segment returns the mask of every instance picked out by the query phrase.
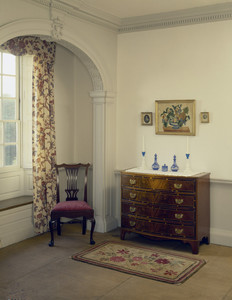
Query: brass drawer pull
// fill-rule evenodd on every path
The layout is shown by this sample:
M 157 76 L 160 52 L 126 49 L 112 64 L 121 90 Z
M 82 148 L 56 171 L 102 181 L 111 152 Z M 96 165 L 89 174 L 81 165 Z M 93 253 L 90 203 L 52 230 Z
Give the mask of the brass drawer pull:
M 183 229 L 177 228 L 175 228 L 175 233 L 178 234 L 182 234 L 183 233 Z
M 130 225 L 131 227 L 135 226 L 136 222 L 134 221 L 130 221 Z
M 183 214 L 182 213 L 178 214 L 180 213 L 176 213 L 175 216 L 176 219 L 182 219 L 183 218 Z
M 132 179 L 132 177 L 129 181 L 131 185 L 135 185 L 136 183 L 136 179 Z
M 130 207 L 130 212 L 134 213 L 136 211 L 136 207 Z
M 176 204 L 181 204 L 185 201 L 182 199 L 176 198 L 175 200 Z
M 135 199 L 137 194 L 135 193 L 130 193 L 130 197 L 131 199 Z
M 176 189 L 181 189 L 182 188 L 182 184 L 178 183 L 175 183 L 174 186 Z

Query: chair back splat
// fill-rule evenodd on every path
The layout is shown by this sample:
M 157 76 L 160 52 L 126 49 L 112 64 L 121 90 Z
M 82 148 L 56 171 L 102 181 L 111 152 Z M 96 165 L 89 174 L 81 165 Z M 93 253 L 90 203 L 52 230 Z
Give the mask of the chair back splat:
M 64 170 L 66 171 L 67 181 L 67 187 L 65 190 L 65 191 L 67 195 L 66 201 L 78 200 L 77 194 L 79 191 L 79 189 L 77 187 L 77 180 L 79 169 L 79 168 L 76 169 L 72 168 L 68 168 L 68 167 Z
M 86 221 L 90 219 L 91 225 L 90 240 L 90 244 L 95 244 L 93 237 L 93 233 L 95 225 L 94 211 L 88 203 L 87 198 L 87 179 L 88 171 L 90 164 L 85 164 L 81 163 L 75 164 L 67 164 L 63 163 L 63 164 L 56 165 L 57 179 L 57 203 L 53 209 L 51 213 L 51 219 L 49 225 L 51 236 L 51 240 L 48 246 L 54 246 L 54 240 L 53 227 L 56 222 L 57 224 L 57 234 L 61 236 L 61 224 L 68 223 L 73 223 L 77 222 L 80 223 L 80 219 L 76 220 L 73 219 L 82 217 L 82 234 L 86 234 Z M 68 222 L 61 222 L 59 218 L 66 217 L 72 220 Z

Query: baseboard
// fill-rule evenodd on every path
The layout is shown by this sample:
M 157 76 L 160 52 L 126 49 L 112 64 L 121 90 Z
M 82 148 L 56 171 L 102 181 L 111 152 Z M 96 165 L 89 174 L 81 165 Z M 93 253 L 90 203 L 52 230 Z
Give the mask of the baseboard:
M 103 233 L 108 232 L 112 230 L 117 228 L 118 226 L 116 218 L 115 218 L 112 216 L 107 216 L 104 220 L 103 218 L 99 216 L 95 216 L 96 223 L 95 230 L 97 232 Z M 87 227 L 88 229 L 90 228 L 88 227 Z
M 211 228 L 210 231 L 210 243 L 219 245 L 232 247 L 232 231 L 230 230 L 225 230 L 221 229 Z

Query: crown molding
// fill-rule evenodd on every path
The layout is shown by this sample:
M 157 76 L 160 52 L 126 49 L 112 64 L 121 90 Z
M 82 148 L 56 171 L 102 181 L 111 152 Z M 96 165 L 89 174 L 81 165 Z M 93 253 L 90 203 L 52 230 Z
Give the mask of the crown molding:
M 150 30 L 197 24 L 221 21 L 228 20 L 232 20 L 232 2 L 206 6 L 164 13 L 154 14 L 120 19 L 110 14 L 104 12 L 99 9 L 94 8 L 86 4 L 84 0 L 23 0 L 26 1 L 35 2 L 42 5 L 61 11 L 73 16 L 105 27 L 121 34 L 131 32 Z
M 214 5 L 199 7 L 171 12 L 142 16 L 126 18 L 122 19 L 122 23 L 119 29 L 119 33 L 133 32 L 136 31 L 148 30 L 174 27 L 178 26 L 182 26 L 212 22 L 228 20 L 232 20 L 232 2 L 230 3 L 226 3 Z
M 23 0 L 26 1 L 33 2 L 47 7 L 47 9 L 51 8 L 53 10 L 57 10 L 65 13 L 70 15 L 74 17 L 78 17 L 79 18 L 110 29 L 116 31 L 118 31 L 121 22 L 120 18 L 118 18 L 112 15 L 106 13 L 98 9 L 92 7 L 86 4 L 83 0 L 79 0 L 74 2 L 73 0 L 63 0 L 65 1 L 57 0 Z

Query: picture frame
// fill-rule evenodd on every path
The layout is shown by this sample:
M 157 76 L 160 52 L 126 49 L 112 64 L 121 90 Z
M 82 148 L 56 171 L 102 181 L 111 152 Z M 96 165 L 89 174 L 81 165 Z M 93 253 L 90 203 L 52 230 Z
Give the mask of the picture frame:
M 153 123 L 152 112 L 141 112 L 141 125 L 153 125 Z
M 209 123 L 209 112 L 202 112 L 201 111 L 200 116 L 201 123 Z
M 155 126 L 156 134 L 165 135 L 181 135 L 194 136 L 196 131 L 195 103 L 195 100 L 155 100 L 155 114 L 156 122 Z

